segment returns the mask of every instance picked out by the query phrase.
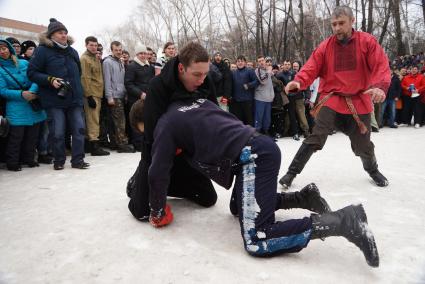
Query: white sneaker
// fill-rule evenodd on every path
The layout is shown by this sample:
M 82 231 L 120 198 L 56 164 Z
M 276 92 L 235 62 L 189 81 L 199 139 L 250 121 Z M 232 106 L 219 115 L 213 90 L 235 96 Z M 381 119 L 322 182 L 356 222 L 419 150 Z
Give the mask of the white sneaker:
M 415 127 L 417 129 L 421 128 L 420 127 L 420 124 L 415 124 L 414 128 Z
M 408 125 L 404 123 L 403 123 L 402 123 L 397 126 L 402 127 L 404 127 Z

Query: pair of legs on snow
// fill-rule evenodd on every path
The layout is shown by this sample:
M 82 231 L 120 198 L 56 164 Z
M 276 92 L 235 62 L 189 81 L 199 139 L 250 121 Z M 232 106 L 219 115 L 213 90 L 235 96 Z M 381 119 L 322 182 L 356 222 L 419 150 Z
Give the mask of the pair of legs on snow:
M 302 145 L 299 149 L 290 165 L 286 174 L 280 179 L 279 183 L 286 188 L 290 187 L 297 174 L 300 174 L 306 164 L 314 152 L 323 148 L 329 135 L 336 129 L 338 129 L 348 136 L 351 142 L 351 147 L 355 155 L 360 157 L 363 164 L 363 167 L 373 180 L 377 186 L 384 187 L 389 184 L 388 180 L 379 172 L 374 150 L 374 144 L 370 141 L 371 127 L 371 118 L 370 114 L 358 115 L 362 122 L 367 126 L 368 130 L 367 134 L 361 134 L 358 126 L 352 115 L 348 114 L 340 114 L 327 107 L 323 107 L 317 115 L 313 129 L 312 134 L 303 141 Z
M 335 236 L 342 236 L 357 246 L 364 254 L 368 264 L 375 267 L 379 265 L 379 258 L 373 235 L 368 229 L 367 218 L 362 205 L 349 206 L 332 213 L 327 203 L 321 196 L 315 184 L 309 184 L 299 192 L 283 193 L 276 193 L 278 175 L 280 164 L 280 151 L 277 145 L 268 137 L 262 135 L 251 139 L 247 146 L 242 150 L 240 160 L 241 166 L 237 173 L 230 205 L 231 211 L 234 215 L 238 215 L 245 248 L 249 254 L 256 256 L 269 256 L 282 253 L 297 252 L 306 247 L 310 240 Z M 209 207 L 215 204 L 217 196 L 211 181 L 193 169 L 185 162 L 183 157 L 176 157 L 174 166 L 171 175 L 170 187 L 168 192 L 169 196 L 186 198 L 204 207 Z M 127 192 L 131 198 L 129 208 L 133 215 L 140 220 L 148 220 L 149 210 L 147 184 L 147 164 L 142 160 L 135 175 L 134 183 L 130 180 L 128 185 L 130 189 Z M 275 210 L 289 208 L 300 208 L 307 209 L 316 213 L 302 219 L 294 219 L 281 222 L 275 220 Z

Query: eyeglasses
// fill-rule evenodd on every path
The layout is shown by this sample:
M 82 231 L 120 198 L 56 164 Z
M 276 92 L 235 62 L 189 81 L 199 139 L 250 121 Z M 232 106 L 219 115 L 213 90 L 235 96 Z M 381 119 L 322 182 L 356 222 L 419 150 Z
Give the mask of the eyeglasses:
M 18 44 L 14 44 L 12 45 L 14 48 L 19 47 L 19 48 L 22 47 Z

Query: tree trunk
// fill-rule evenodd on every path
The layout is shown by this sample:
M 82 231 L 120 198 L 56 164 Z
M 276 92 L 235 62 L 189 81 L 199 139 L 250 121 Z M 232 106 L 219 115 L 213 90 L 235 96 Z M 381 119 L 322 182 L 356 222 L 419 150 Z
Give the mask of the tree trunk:
M 262 20 L 261 16 L 260 15 L 260 7 L 259 9 L 260 4 L 259 1 L 261 0 L 256 0 L 256 42 L 255 40 L 256 48 L 256 55 L 257 57 L 260 53 L 260 39 L 261 41 L 260 34 L 260 23 Z
M 396 32 L 396 36 L 397 54 L 398 56 L 403 55 L 405 55 L 405 48 L 403 43 L 401 27 L 400 10 L 400 0 L 393 0 L 393 10 L 392 12 L 395 24 Z
M 304 18 L 303 1 L 305 0 L 299 0 L 299 4 L 298 6 L 300 14 L 299 25 L 299 43 L 298 47 L 299 49 L 300 59 L 304 62 L 305 62 L 305 58 L 304 41 Z
M 369 0 L 368 13 L 367 31 L 367 32 L 372 34 L 373 22 L 373 8 L 374 4 L 373 0 Z
M 362 31 L 366 31 L 366 5 L 365 0 L 361 0 L 362 16 L 362 20 L 361 29 Z
M 422 10 L 423 14 L 424 26 L 425 24 L 425 0 L 422 0 Z
M 288 12 L 286 15 L 285 21 L 284 24 L 284 30 L 283 43 L 284 47 L 283 54 L 283 59 L 287 59 L 288 57 L 288 28 L 289 16 L 292 12 L 292 0 L 289 0 L 289 5 Z
M 387 31 L 389 20 L 391 13 L 392 8 L 393 0 L 389 0 L 389 2 L 387 9 L 385 6 L 384 8 L 386 12 L 385 17 L 384 23 L 383 25 L 381 34 L 379 38 L 379 44 L 382 45 L 383 40 Z

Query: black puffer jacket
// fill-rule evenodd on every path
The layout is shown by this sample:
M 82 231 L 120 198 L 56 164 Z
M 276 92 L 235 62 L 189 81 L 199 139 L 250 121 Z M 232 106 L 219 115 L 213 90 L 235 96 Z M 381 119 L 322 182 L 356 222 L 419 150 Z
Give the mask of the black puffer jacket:
M 132 61 L 128 66 L 125 73 L 125 85 L 127 92 L 129 102 L 133 103 L 139 99 L 142 92 L 147 93 L 148 87 L 149 82 L 155 75 L 154 67 L 149 64 L 143 65 L 143 66 L 136 61 Z
M 217 97 L 223 96 L 229 99 L 231 98 L 232 94 L 233 77 L 230 68 L 223 61 L 219 62 L 221 63 L 213 62 L 211 67 L 212 67 L 210 71 L 212 74 L 213 81 L 215 86 L 216 92 Z
M 397 74 L 393 74 L 391 80 L 390 86 L 388 90 L 387 99 L 391 99 L 400 98 L 402 92 L 400 79 L 399 78 Z

